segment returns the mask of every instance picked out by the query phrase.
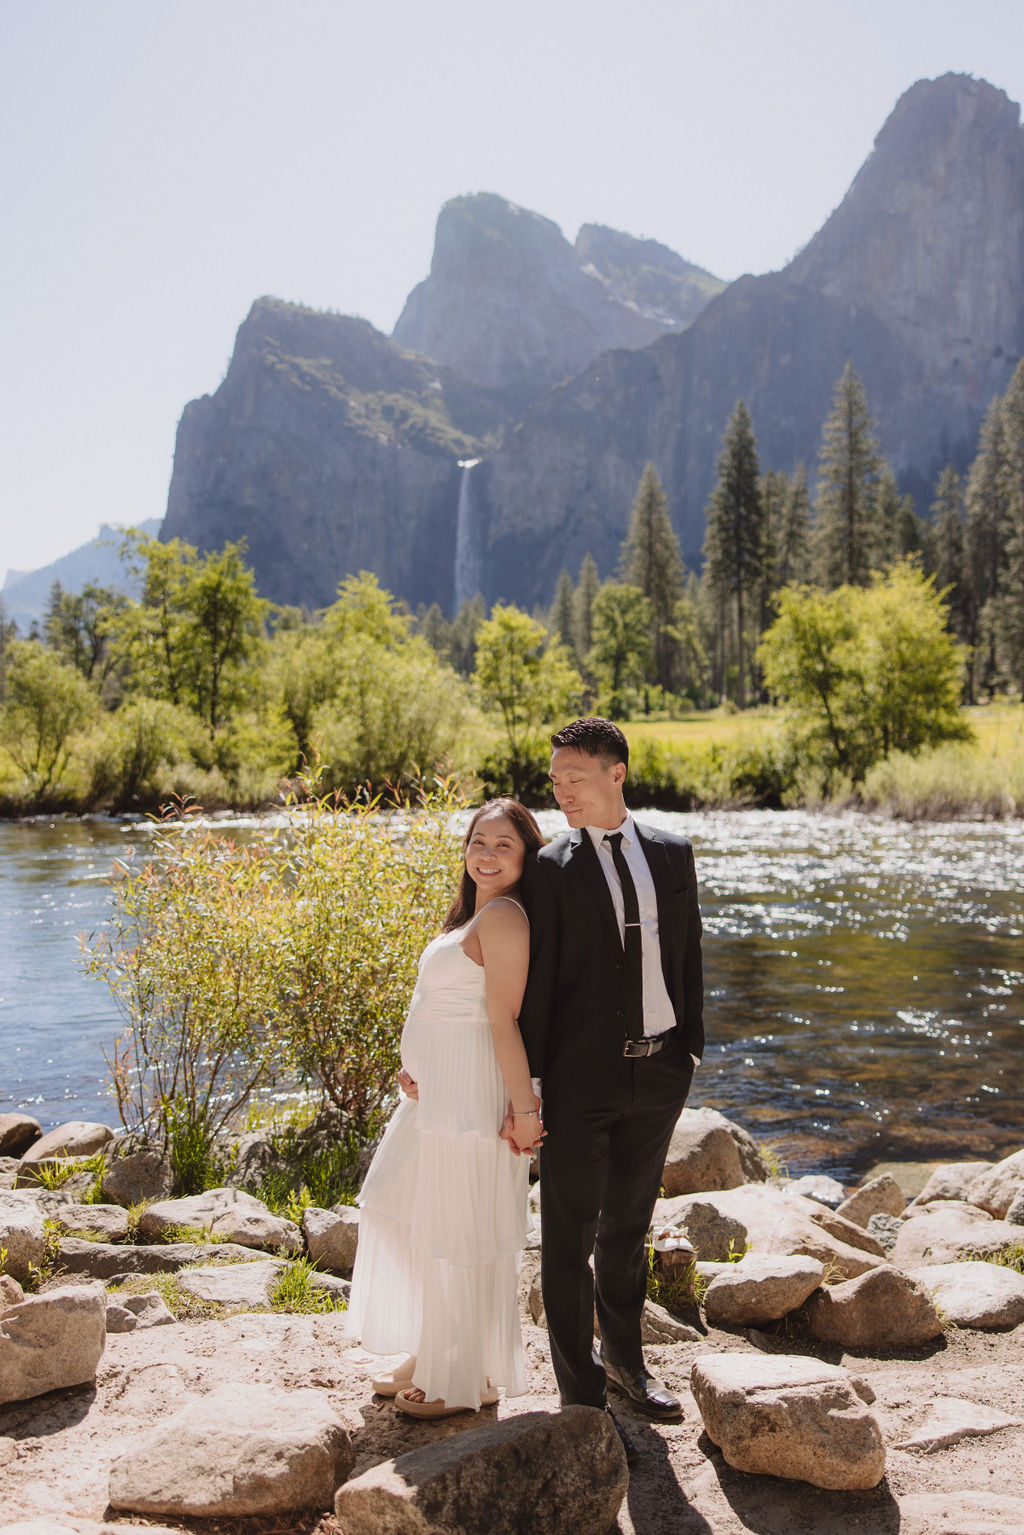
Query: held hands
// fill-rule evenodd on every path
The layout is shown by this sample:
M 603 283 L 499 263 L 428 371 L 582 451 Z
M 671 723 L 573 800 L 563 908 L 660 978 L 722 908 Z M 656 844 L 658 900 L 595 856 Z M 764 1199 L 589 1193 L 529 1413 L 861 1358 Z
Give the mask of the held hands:
M 535 1100 L 534 1110 L 530 1113 L 514 1113 L 511 1106 L 507 1111 L 499 1137 L 506 1141 L 514 1155 L 528 1154 L 532 1150 L 539 1146 L 547 1133 L 539 1117 L 539 1100 Z
M 412 1099 L 418 1100 L 419 1094 L 417 1083 L 404 1068 L 399 1073 L 397 1078 L 399 1086 L 403 1095 Z

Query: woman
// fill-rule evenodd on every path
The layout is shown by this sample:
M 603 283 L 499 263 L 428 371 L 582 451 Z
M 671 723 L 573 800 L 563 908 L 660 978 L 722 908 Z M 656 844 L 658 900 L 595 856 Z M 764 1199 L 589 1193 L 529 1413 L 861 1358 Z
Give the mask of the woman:
M 351 1330 L 370 1353 L 410 1355 L 391 1374 L 374 1379 L 373 1388 L 413 1418 L 437 1418 L 495 1403 L 498 1384 L 514 1395 L 527 1389 L 516 1296 L 520 1249 L 524 1246 L 529 1151 L 544 1135 L 517 1019 L 527 976 L 530 927 L 516 895 L 525 859 L 544 843 L 534 817 L 515 801 L 500 798 L 485 805 L 470 821 L 463 847 L 464 874 L 440 935 L 425 948 L 401 1043 L 403 1099 L 389 1123 L 360 1192 L 360 1232 L 349 1306 Z

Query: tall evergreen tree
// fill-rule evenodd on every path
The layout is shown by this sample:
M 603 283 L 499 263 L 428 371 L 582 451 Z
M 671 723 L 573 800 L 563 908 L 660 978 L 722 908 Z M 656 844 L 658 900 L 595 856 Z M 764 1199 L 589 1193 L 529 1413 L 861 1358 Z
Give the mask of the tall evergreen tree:
M 451 623 L 448 643 L 450 665 L 463 676 L 468 677 L 473 673 L 476 662 L 477 633 L 487 617 L 482 596 L 478 592 L 472 599 L 464 601 Z
M 576 654 L 585 661 L 593 643 L 593 606 L 601 584 L 597 565 L 589 551 L 583 558 L 576 587 L 575 598 L 574 628 Z
M 867 585 L 877 547 L 877 505 L 875 492 L 879 463 L 874 427 L 861 381 L 848 361 L 834 393 L 831 413 L 825 423 L 820 457 L 814 533 L 815 566 L 819 582 L 829 591 L 842 584 Z
M 653 463 L 648 462 L 643 470 L 632 509 L 629 529 L 620 555 L 620 572 L 623 582 L 639 589 L 651 603 L 651 645 L 653 660 L 653 682 L 667 690 L 675 684 L 678 667 L 678 647 L 671 631 L 677 605 L 684 593 L 684 568 L 678 542 L 669 517 L 667 498 Z
M 1023 361 L 1017 368 L 1001 403 L 1002 445 L 999 479 L 1004 517 L 1004 532 L 998 594 L 994 601 L 993 621 L 997 655 L 1004 680 L 1024 698 L 1024 365 Z
M 963 490 L 959 475 L 952 465 L 947 465 L 939 479 L 932 508 L 932 559 L 937 589 L 945 595 L 949 616 L 949 626 L 960 641 L 968 639 L 970 619 L 970 601 L 963 516 Z
M 998 684 L 994 614 L 994 605 L 999 593 L 1004 541 L 1009 518 L 1005 500 L 1004 451 L 1004 423 L 1001 399 L 991 402 L 981 429 L 978 451 L 969 471 L 965 494 L 966 520 L 966 556 L 969 586 L 969 614 L 968 641 L 973 650 L 969 690 L 970 701 L 974 702 L 980 689 L 994 692 Z
M 548 628 L 555 637 L 571 654 L 575 655 L 575 593 L 571 577 L 567 569 L 563 567 L 557 581 L 554 600 L 548 619 Z
M 908 555 L 920 553 L 923 542 L 923 530 L 914 508 L 913 499 L 910 495 L 901 495 L 895 476 L 885 459 L 880 461 L 875 500 L 875 536 L 872 567 L 880 570 L 887 569 Z
M 726 428 L 717 465 L 718 480 L 708 505 L 705 544 L 705 576 L 710 586 L 723 602 L 731 600 L 735 622 L 737 669 L 737 704 L 743 709 L 746 701 L 746 656 L 745 633 L 751 606 L 756 604 L 763 577 L 766 548 L 764 505 L 761 490 L 757 450 L 750 414 L 740 398 Z
M 800 462 L 791 478 L 787 476 L 785 492 L 778 504 L 778 520 L 772 530 L 773 562 L 773 585 L 778 589 L 808 580 L 810 572 L 810 504 L 805 465 Z

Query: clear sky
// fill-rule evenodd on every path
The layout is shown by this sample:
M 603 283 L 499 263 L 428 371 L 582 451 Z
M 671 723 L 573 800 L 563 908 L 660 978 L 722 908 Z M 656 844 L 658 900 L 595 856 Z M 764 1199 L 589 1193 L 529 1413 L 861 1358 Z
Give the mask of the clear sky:
M 916 80 L 953 70 L 986 78 L 1019 102 L 1024 98 L 1024 6 L 1017 0 L 537 0 L 84 0 L 0 0 L 0 206 L 3 212 L 0 569 L 34 569 L 93 536 L 101 521 L 130 522 L 164 514 L 177 421 L 187 400 L 217 388 L 251 300 L 264 294 L 362 316 L 390 332 L 410 288 L 428 273 L 435 221 L 446 198 L 490 190 L 554 219 L 571 240 L 586 221 L 658 239 L 724 278 L 781 267 L 836 207 L 898 97 Z

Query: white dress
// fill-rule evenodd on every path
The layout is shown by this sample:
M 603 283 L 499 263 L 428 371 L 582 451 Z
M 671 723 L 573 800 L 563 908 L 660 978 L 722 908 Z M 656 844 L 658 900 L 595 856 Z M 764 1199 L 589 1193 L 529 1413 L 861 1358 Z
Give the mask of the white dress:
M 403 1098 L 390 1120 L 358 1196 L 361 1215 L 347 1330 L 371 1353 L 416 1355 L 413 1381 L 429 1401 L 441 1398 L 449 1405 L 479 1407 L 481 1386 L 488 1380 L 511 1395 L 526 1391 L 526 1380 L 517 1301 L 519 1260 L 526 1236 L 529 1157 L 516 1157 L 499 1135 L 509 1097 L 495 1055 L 485 1003 L 484 971 L 459 944 L 474 923 L 434 939 L 420 956 L 418 978 L 401 1038 L 402 1064 L 419 1085 L 419 1100 Z

